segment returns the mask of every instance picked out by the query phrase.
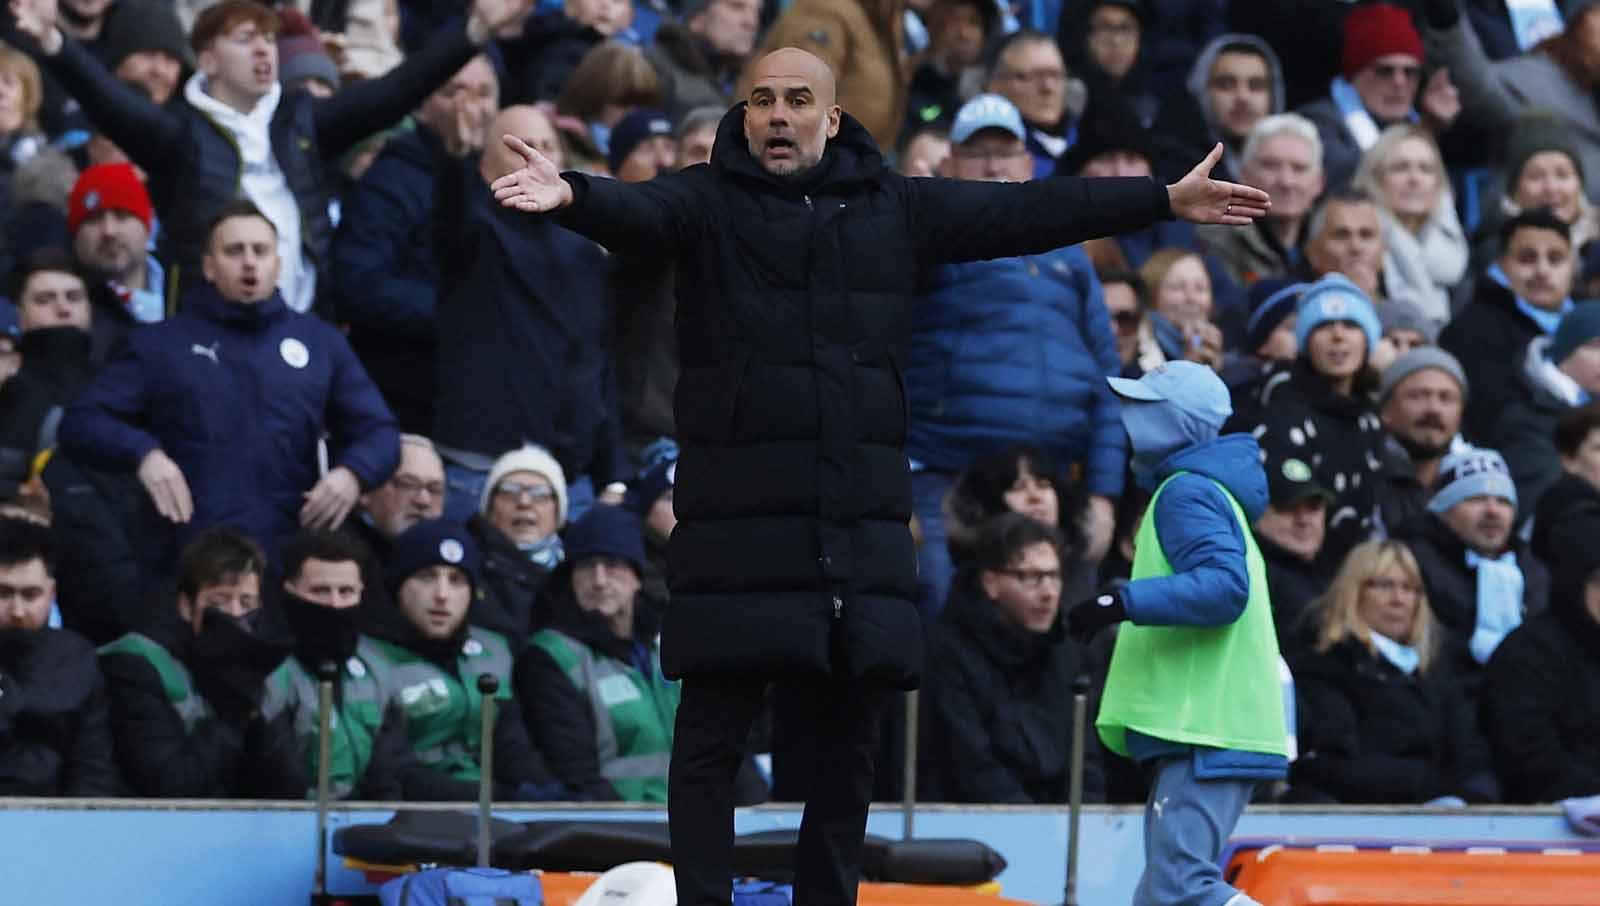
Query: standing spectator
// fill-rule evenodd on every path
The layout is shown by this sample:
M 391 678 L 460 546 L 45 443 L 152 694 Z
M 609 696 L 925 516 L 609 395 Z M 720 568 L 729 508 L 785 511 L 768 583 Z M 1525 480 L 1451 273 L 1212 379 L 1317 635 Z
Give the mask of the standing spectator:
M 161 253 L 173 271 L 168 279 L 186 288 L 200 277 L 212 220 L 241 194 L 263 211 L 274 227 L 281 273 L 277 274 L 286 304 L 295 312 L 310 311 L 317 297 L 316 262 L 326 260 L 332 236 L 324 162 L 336 159 L 362 139 L 399 119 L 470 59 L 496 28 L 523 14 L 525 0 L 475 0 L 464 29 L 439 38 L 384 78 L 352 85 L 337 96 L 321 100 L 301 91 L 284 92 L 278 82 L 277 17 L 254 0 L 224 0 L 199 15 L 190 38 L 201 70 L 189 80 L 178 103 L 160 107 L 117 81 L 76 39 L 68 41 L 58 29 L 53 0 L 18 0 L 12 5 L 18 31 L 30 39 L 30 49 L 83 107 L 93 121 L 149 175 L 152 195 L 162 220 Z
M 1380 480 L 1379 506 L 1383 525 L 1388 533 L 1423 515 L 1434 490 L 1442 462 L 1459 435 L 1469 387 L 1464 369 L 1453 355 L 1435 347 L 1419 347 L 1402 355 L 1383 371 L 1378 394 L 1379 415 L 1385 434 L 1384 468 Z
M 1367 363 L 1368 353 L 1377 343 L 1380 329 L 1370 301 L 1352 282 L 1333 274 L 1308 286 L 1299 303 L 1295 329 L 1301 353 L 1292 366 L 1265 381 L 1253 412 L 1243 412 L 1235 424 L 1253 430 L 1270 460 L 1298 459 L 1311 464 L 1317 484 L 1333 492 L 1323 555 L 1337 564 L 1349 550 L 1375 532 L 1383 445 L 1382 426 L 1368 395 L 1378 382 Z
M 1260 119 L 1246 140 L 1240 159 L 1241 180 L 1268 192 L 1274 201 L 1268 216 L 1246 229 L 1223 229 L 1207 226 L 1196 228 L 1197 237 L 1208 252 L 1219 258 L 1235 282 L 1247 287 L 1259 278 L 1291 275 L 1299 264 L 1302 228 L 1324 186 L 1321 140 L 1313 124 L 1297 114 L 1280 114 Z
M 147 191 L 130 163 L 92 165 L 81 174 L 69 198 L 68 221 L 75 257 L 91 281 L 90 293 L 97 316 L 91 326 L 95 362 L 104 362 L 132 325 L 156 323 L 166 316 L 165 271 L 156 256 L 148 252 L 154 214 Z
M 937 0 L 928 7 L 926 16 L 929 32 L 928 48 L 911 61 L 911 75 L 908 93 L 907 115 L 904 132 L 908 134 L 922 128 L 949 129 L 962 102 L 962 83 L 981 63 L 983 50 L 999 26 L 999 7 L 989 0 Z
M 453 490 L 446 513 L 465 520 L 474 501 L 484 497 L 484 480 L 496 456 L 530 442 L 546 447 L 560 461 L 576 511 L 583 509 L 598 489 L 625 476 L 614 383 L 605 342 L 608 263 L 600 247 L 550 220 L 509 216 L 496 205 L 487 184 L 517 167 L 515 156 L 497 141 L 480 157 L 453 164 L 437 176 L 434 206 L 436 253 L 441 271 L 441 307 L 435 353 L 434 438 L 446 460 Z M 489 134 L 525 135 L 545 126 L 545 117 L 530 107 L 508 107 L 495 119 Z
M 216 528 L 197 536 L 178 557 L 176 605 L 142 632 L 128 633 L 100 650 L 100 667 L 108 682 L 113 736 L 124 778 L 137 796 L 176 798 L 243 798 L 259 793 L 245 743 L 248 725 L 260 706 L 266 679 L 284 660 L 289 648 L 264 618 L 261 581 L 268 561 L 258 544 L 233 529 Z
M 233 524 L 271 550 L 297 526 L 337 527 L 363 491 L 388 479 L 399 454 L 393 417 L 340 334 L 325 322 L 290 311 L 277 287 L 278 246 L 270 220 L 249 201 L 227 205 L 209 230 L 203 266 L 207 282 L 188 296 L 188 313 L 130 335 L 130 344 L 98 376 L 61 422 L 62 449 L 86 465 L 124 471 L 136 469 L 151 500 L 141 544 L 150 578 L 168 574 L 178 549 L 199 531 L 216 524 Z M 319 475 L 318 449 L 325 431 L 332 434 L 332 468 Z
M 1181 173 L 1194 158 L 1221 141 L 1225 151 L 1216 171 L 1222 178 L 1242 179 L 1240 156 L 1248 136 L 1263 118 L 1284 112 L 1285 96 L 1281 63 L 1272 46 L 1254 35 L 1234 33 L 1221 35 L 1209 42 L 1194 60 L 1185 80 L 1183 95 L 1167 99 L 1151 131 L 1160 149 L 1156 168 L 1164 178 Z
M 116 0 L 108 15 L 104 37 L 97 49 L 102 60 L 118 79 L 141 85 L 158 105 L 164 105 L 175 93 L 182 78 L 193 70 L 194 62 L 184 27 L 171 4 L 157 0 Z M 71 4 L 62 4 L 64 12 Z
M 508 636 L 519 641 L 528 637 L 544 620 L 539 614 L 542 590 L 548 576 L 565 558 L 560 531 L 567 522 L 568 490 L 562 468 L 543 448 L 528 446 L 503 454 L 493 463 L 478 500 L 478 510 L 467 526 L 484 557 L 482 583 L 507 620 Z M 465 492 L 452 481 L 451 496 Z
M 1254 523 L 1254 534 L 1264 561 L 1280 651 L 1293 652 L 1306 647 L 1313 633 L 1312 621 L 1305 618 L 1312 603 L 1326 591 L 1333 575 L 1321 555 L 1326 535 L 1328 508 L 1335 498 L 1332 492 L 1317 483 L 1311 466 L 1305 460 L 1295 458 L 1265 462 L 1269 496 L 1267 506 Z
M 1424 42 L 1406 8 L 1382 2 L 1354 6 L 1344 20 L 1340 75 L 1334 78 L 1328 95 L 1301 108 L 1300 112 L 1316 124 L 1323 141 L 1323 160 L 1329 186 L 1343 189 L 1355 174 L 1362 155 L 1376 145 L 1384 128 L 1414 119 L 1436 137 L 1449 130 L 1463 106 L 1451 81 L 1451 70 L 1436 69 L 1423 86 Z
M 756 59 L 768 52 L 787 47 L 801 48 L 827 63 L 837 79 L 838 102 L 862 124 L 880 147 L 891 148 L 905 123 L 908 73 L 903 62 L 904 40 L 903 4 L 894 0 L 793 0 L 779 15 L 765 35 Z M 757 71 L 749 66 L 740 80 L 737 96 L 746 97 Z
M 1389 127 L 1363 157 L 1352 182 L 1375 198 L 1382 223 L 1384 295 L 1404 297 L 1419 305 L 1433 330 L 1439 329 L 1450 320 L 1452 292 L 1466 274 L 1470 251 L 1448 185 L 1443 160 L 1432 134 L 1422 127 L 1408 124 Z
M 1304 274 L 1312 280 L 1331 274 L 1338 274 L 1348 279 L 1372 300 L 1381 301 L 1385 296 L 1385 238 L 1379 206 L 1373 197 L 1361 189 L 1347 188 L 1329 193 L 1310 218 L 1305 234 Z M 1377 352 L 1374 345 L 1368 352 Z
M 586 799 L 664 803 L 679 685 L 661 674 L 659 647 L 659 604 L 648 604 L 641 596 L 644 560 L 639 521 L 626 510 L 603 504 L 592 508 L 569 532 L 567 565 L 553 578 L 549 606 L 550 626 L 537 633 L 516 665 L 516 694 L 531 736 L 564 786 Z
M 350 344 L 395 413 L 402 430 L 424 433 L 432 430 L 436 320 L 439 292 L 439 268 L 433 252 L 432 230 L 436 164 L 448 146 L 457 154 L 482 151 L 490 122 L 499 108 L 498 78 L 487 56 L 476 56 L 425 100 L 413 116 L 415 128 L 389 140 L 362 178 L 343 196 L 340 222 L 331 247 L 330 282 L 340 323 L 349 324 Z
M 937 784 L 944 802 L 1037 804 L 1059 803 L 1067 801 L 1073 740 L 1072 689 L 1074 678 L 1090 672 L 1088 650 L 1067 636 L 1060 611 L 1065 570 L 1079 568 L 1061 555 L 1061 544 L 1053 528 L 1019 513 L 1005 513 L 987 522 L 980 530 L 975 560 L 960 572 L 930 640 L 930 658 L 935 665 L 924 694 L 932 723 L 930 743 L 938 768 Z M 1104 792 L 1099 745 L 1085 738 L 1084 794 L 1087 801 L 1102 801 Z
M 1052 174 L 1058 160 L 1076 138 L 1077 114 L 1082 110 L 1081 96 L 1075 109 L 1069 109 L 1069 74 L 1061 52 L 1055 41 L 1045 34 L 1023 29 L 1006 36 L 991 51 L 986 91 L 1001 95 L 1014 104 L 1021 114 L 1027 133 L 1026 145 L 1034 160 L 1033 177 L 1040 180 Z
M 40 70 L 27 55 L 0 43 L 0 224 L 5 227 L 4 235 L 8 240 L 17 237 L 21 226 L 16 208 L 21 206 L 12 184 L 19 168 L 47 147 L 46 137 L 41 130 L 39 119 L 44 90 Z M 16 251 L 9 240 L 0 253 L 0 263 L 6 264 L 4 273 L 10 273 Z
M 1493 450 L 1473 448 L 1446 456 L 1425 518 L 1400 527 L 1395 535 L 1415 553 L 1435 616 L 1448 632 L 1441 651 L 1476 703 L 1482 679 L 1481 669 L 1507 634 L 1529 617 L 1545 609 L 1549 591 L 1550 574 L 1525 543 L 1513 535 L 1518 494 L 1503 459 Z
M 399 435 L 400 451 L 397 467 L 385 482 L 362 495 L 347 526 L 369 550 L 379 564 L 387 560 L 393 540 L 418 522 L 441 518 L 446 498 L 446 477 L 443 462 L 431 440 L 424 436 L 406 433 Z
M 1486 440 L 1502 453 L 1506 461 L 1527 514 L 1531 514 L 1549 487 L 1561 477 L 1563 470 L 1555 442 L 1556 427 L 1564 413 L 1580 405 L 1586 405 L 1600 394 L 1600 302 L 1576 304 L 1562 319 L 1553 336 L 1536 338 L 1528 344 L 1519 376 L 1525 388 L 1522 397 L 1502 410 Z
M 472 538 L 461 526 L 437 520 L 418 523 L 396 539 L 386 570 L 386 577 L 396 608 L 374 639 L 389 697 L 401 707 L 413 755 L 425 768 L 463 788 L 480 780 L 482 694 L 477 685 L 478 676 L 488 674 L 499 680 L 494 736 L 497 798 L 526 800 L 555 798 L 559 788 L 540 754 L 529 740 L 520 709 L 515 706 L 512 679 L 512 650 L 506 637 L 468 624 L 467 614 L 478 578 L 479 556 Z
M 941 608 L 948 589 L 950 566 L 943 547 L 942 502 L 961 470 L 980 456 L 1028 443 L 1046 451 L 1059 468 L 1077 474 L 1089 496 L 1088 546 L 1082 555 L 1092 563 L 1103 557 L 1111 539 L 1114 499 L 1120 495 L 1125 461 L 1116 402 L 1102 378 L 1119 373 L 1115 341 L 1092 267 L 1082 249 L 1068 247 L 1039 255 L 942 266 L 924 278 L 905 376 L 912 416 L 905 449 L 921 467 L 913 476 L 914 506 L 926 536 L 919 553 L 923 613 L 932 618 Z M 955 146 L 944 175 L 993 182 L 1029 180 L 1034 163 L 1026 148 L 1023 122 L 1016 108 L 1001 96 L 985 94 L 966 103 L 958 113 L 951 136 Z
M 1396 542 L 1367 542 L 1351 550 L 1327 595 L 1317 602 L 1315 649 L 1291 660 L 1298 701 L 1301 755 L 1291 770 L 1291 798 L 1298 802 L 1385 803 L 1443 805 L 1495 802 L 1500 794 L 1486 741 L 1478 729 L 1472 706 L 1445 662 L 1436 657 L 1430 608 L 1416 557 Z
M 1553 335 L 1561 319 L 1573 306 L 1571 295 L 1577 267 L 1570 239 L 1570 228 L 1547 208 L 1537 208 L 1507 220 L 1501 229 L 1499 259 L 1476 284 L 1472 302 L 1455 316 L 1439 337 L 1439 346 L 1455 355 L 1465 368 L 1473 393 L 1467 409 L 1464 427 L 1469 439 L 1487 438 L 1504 409 L 1523 393 L 1516 376 L 1529 342 L 1538 337 Z M 1485 354 L 1485 350 L 1500 350 L 1498 354 Z
M 0 516 L 0 796 L 111 796 L 119 794 L 105 686 L 89 643 L 71 631 L 46 627 L 55 595 L 50 529 L 30 519 Z
M 721 112 L 729 106 L 731 87 L 753 50 L 760 27 L 761 4 L 753 0 L 696 0 L 683 6 L 681 23 L 663 22 L 645 55 L 658 73 L 662 96 L 660 104 L 675 121 L 679 121 L 691 111 L 703 107 L 715 107 Z
M 1531 617 L 1505 639 L 1487 665 L 1484 693 L 1484 723 L 1509 802 L 1541 803 L 1600 794 L 1600 563 L 1591 534 L 1564 549 L 1570 559 L 1556 560 L 1549 612 Z M 1592 513 L 1595 493 L 1592 485 L 1583 491 Z M 1570 522 L 1557 531 L 1577 531 L 1579 526 Z

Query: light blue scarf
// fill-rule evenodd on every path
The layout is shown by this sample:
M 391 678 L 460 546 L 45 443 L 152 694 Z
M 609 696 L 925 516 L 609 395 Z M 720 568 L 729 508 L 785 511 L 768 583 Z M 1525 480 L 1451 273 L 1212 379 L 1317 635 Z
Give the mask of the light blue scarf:
M 1524 588 L 1524 577 L 1513 552 L 1509 551 L 1497 558 L 1487 558 L 1469 550 L 1466 554 L 1466 564 L 1476 572 L 1476 623 L 1469 645 L 1472 656 L 1480 664 L 1485 664 L 1504 638 L 1521 624 Z
M 1549 336 L 1553 335 L 1562 318 L 1573 309 L 1574 303 L 1570 296 L 1564 299 L 1559 310 L 1551 312 L 1535 306 L 1518 296 L 1514 296 L 1517 309 L 1534 321 L 1544 335 Z M 1510 286 L 1509 279 L 1497 262 L 1487 269 L 1486 274 L 1493 280 L 1509 290 Z
M 1420 654 L 1415 647 L 1400 643 L 1376 631 L 1370 631 L 1369 636 L 1378 654 L 1407 676 L 1414 675 L 1420 664 Z
M 564 547 L 558 534 L 553 533 L 539 541 L 527 544 L 517 544 L 518 549 L 533 563 L 547 570 L 554 570 L 564 559 Z

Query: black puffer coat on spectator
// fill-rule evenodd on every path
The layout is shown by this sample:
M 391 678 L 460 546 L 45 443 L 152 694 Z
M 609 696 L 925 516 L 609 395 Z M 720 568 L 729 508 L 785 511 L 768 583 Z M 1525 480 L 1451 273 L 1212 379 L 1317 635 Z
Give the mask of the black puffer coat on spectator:
M 48 629 L 35 632 L 12 630 L 0 632 L 0 796 L 118 796 L 119 782 L 114 762 L 105 687 L 96 663 L 95 650 L 81 637 L 69 631 Z
M 1291 787 L 1296 801 L 1415 804 L 1451 794 L 1472 802 L 1497 801 L 1500 789 L 1491 771 L 1488 744 L 1477 732 L 1472 708 L 1447 666 L 1436 661 L 1427 672 L 1406 676 L 1358 639 L 1347 638 L 1326 652 L 1305 654 L 1291 661 L 1297 696 L 1300 757 L 1291 767 Z
M 1462 364 L 1469 384 L 1462 429 L 1469 439 L 1484 443 L 1502 412 L 1510 403 L 1523 398 L 1527 391 L 1519 378 L 1527 343 L 1543 334 L 1538 324 L 1518 307 L 1513 293 L 1489 276 L 1478 276 L 1472 301 L 1455 316 L 1439 335 L 1438 345 L 1455 356 Z
M 1057 803 L 1067 801 L 1070 778 L 1074 677 L 1091 672 L 1088 651 L 1065 635 L 1060 617 L 1049 633 L 1032 634 L 1011 623 L 984 594 L 974 571 L 960 572 L 933 634 L 926 693 L 931 729 L 932 761 L 939 766 L 939 793 L 945 801 L 995 803 Z M 1085 738 L 1085 795 L 1088 801 L 1101 801 L 1104 789 L 1099 746 L 1091 726 Z
M 469 519 L 467 527 L 478 546 L 482 560 L 479 585 L 469 617 L 470 623 L 502 633 L 510 642 L 515 652 L 527 643 L 533 632 L 546 625 L 541 600 L 550 572 L 529 560 L 506 535 L 493 526 L 480 514 Z
M 739 104 L 721 122 L 712 162 L 634 186 L 567 173 L 575 198 L 561 220 L 620 254 L 665 254 L 676 258 L 680 363 L 676 419 L 682 451 L 676 474 L 675 508 L 680 521 L 671 539 L 672 599 L 665 618 L 664 659 L 668 674 L 753 672 L 765 675 L 836 673 L 911 688 L 922 670 L 909 477 L 904 447 L 908 409 L 901 367 L 918 275 L 927 264 L 1038 252 L 1147 225 L 1171 214 L 1167 193 L 1153 179 L 1053 180 L 1016 184 L 905 178 L 889 171 L 866 129 L 847 113 L 819 165 L 797 181 L 769 175 L 750 154 Z
M 1595 547 L 1595 539 L 1600 538 L 1600 489 L 1577 475 L 1565 473 L 1540 500 L 1535 511 L 1531 547 L 1534 554 L 1555 571 L 1562 564 L 1576 565 L 1588 562 Z
M 1267 378 L 1254 408 L 1237 414 L 1230 429 L 1253 432 L 1269 463 L 1297 459 L 1309 466 L 1317 482 L 1336 496 L 1328 506 L 1327 531 L 1321 556 L 1327 564 L 1339 564 L 1351 548 L 1370 537 L 1376 525 L 1385 436 L 1379 418 L 1365 394 L 1359 391 L 1350 396 L 1339 396 L 1302 355 L 1292 366 Z
M 1286 656 L 1308 647 L 1314 639 L 1312 604 L 1331 585 L 1332 573 L 1322 565 L 1321 557 L 1317 562 L 1309 562 L 1257 534 L 1257 543 L 1266 566 L 1272 612 L 1280 649 Z

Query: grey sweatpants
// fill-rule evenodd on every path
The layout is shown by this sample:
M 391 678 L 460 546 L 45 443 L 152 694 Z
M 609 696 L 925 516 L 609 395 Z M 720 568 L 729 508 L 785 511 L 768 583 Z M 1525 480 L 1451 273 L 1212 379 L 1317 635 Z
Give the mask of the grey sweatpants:
M 1217 861 L 1257 784 L 1251 780 L 1202 780 L 1194 777 L 1192 754 L 1157 760 L 1145 817 L 1145 869 L 1134 895 L 1133 906 L 1226 906 L 1239 892 L 1224 881 Z

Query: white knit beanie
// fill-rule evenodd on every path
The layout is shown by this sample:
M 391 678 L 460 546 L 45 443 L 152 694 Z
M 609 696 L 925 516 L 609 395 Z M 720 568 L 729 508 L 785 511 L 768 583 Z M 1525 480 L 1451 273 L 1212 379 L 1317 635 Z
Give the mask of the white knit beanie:
M 567 512 L 567 486 L 564 470 L 546 448 L 535 445 L 526 445 L 518 449 L 505 453 L 496 460 L 490 470 L 480 498 L 480 513 L 486 513 L 494 490 L 505 476 L 513 472 L 528 471 L 544 476 L 550 483 L 555 493 L 558 509 L 557 524 L 564 524 Z

